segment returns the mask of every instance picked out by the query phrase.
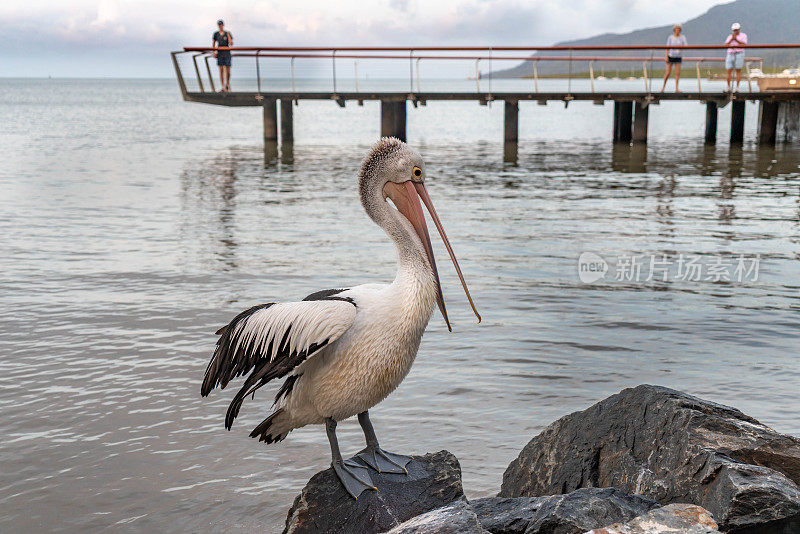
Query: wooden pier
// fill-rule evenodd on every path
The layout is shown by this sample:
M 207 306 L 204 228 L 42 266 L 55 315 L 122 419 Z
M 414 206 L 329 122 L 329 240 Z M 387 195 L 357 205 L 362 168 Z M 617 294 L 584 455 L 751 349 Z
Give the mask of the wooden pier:
M 490 49 L 490 53 L 500 51 L 569 50 L 570 57 L 468 56 L 459 55 L 431 56 L 431 51 L 444 51 L 485 50 L 480 48 L 461 48 L 429 47 L 425 49 L 383 48 L 373 49 L 359 48 L 343 49 L 321 48 L 231 48 L 232 53 L 256 59 L 257 91 L 215 92 L 209 59 L 212 48 L 188 48 L 171 54 L 183 100 L 214 105 L 236 107 L 248 106 L 263 107 L 264 144 L 294 142 L 293 107 L 303 100 L 333 101 L 344 109 L 349 102 L 360 106 L 366 101 L 380 101 L 380 135 L 407 139 L 406 118 L 407 106 L 425 106 L 432 101 L 474 101 L 481 105 L 502 101 L 504 106 L 504 142 L 514 144 L 519 138 L 519 102 L 534 101 L 543 106 L 553 102 L 568 106 L 572 102 L 590 101 L 596 105 L 614 104 L 610 138 L 616 143 L 647 144 L 650 106 L 686 101 L 705 103 L 705 142 L 713 145 L 717 140 L 718 109 L 731 105 L 730 144 L 740 144 L 744 142 L 745 102 L 759 102 L 759 123 L 757 141 L 760 145 L 774 145 L 779 137 L 777 130 L 783 114 L 792 113 L 797 114 L 800 91 L 766 92 L 754 91 L 750 81 L 743 82 L 743 92 L 725 92 L 702 90 L 700 67 L 702 62 L 721 61 L 717 58 L 685 58 L 683 62 L 695 61 L 698 91 L 657 93 L 650 90 L 652 80 L 647 80 L 648 64 L 651 73 L 655 50 L 663 55 L 663 46 L 650 47 L 578 47 L 574 49 L 559 47 L 532 48 L 512 47 Z M 535 75 L 537 61 L 571 61 L 588 61 L 591 80 L 591 91 L 572 91 L 572 76 L 564 81 L 567 86 L 563 91 L 499 92 L 491 90 L 491 77 L 481 85 L 480 61 L 488 61 L 491 68 L 491 61 L 506 60 L 531 61 Z M 343 57 L 360 58 L 364 61 L 399 60 L 409 63 L 409 90 L 384 92 L 358 91 L 356 78 L 356 91 L 337 91 L 336 60 Z M 295 84 L 294 63 L 296 59 L 330 60 L 333 68 L 332 91 L 264 91 L 261 86 L 262 79 L 260 63 L 261 58 L 291 60 L 292 88 Z M 597 56 L 575 58 L 572 51 L 579 50 L 651 50 L 650 57 L 620 57 L 604 56 L 598 59 L 642 62 L 645 82 L 643 91 L 594 91 L 595 77 L 592 66 Z M 476 67 L 476 91 L 420 91 L 419 61 L 437 59 L 474 60 Z M 191 53 L 198 90 L 188 90 L 177 55 Z M 197 61 L 205 61 L 210 91 L 206 91 Z M 800 48 L 800 45 L 760 45 L 749 48 Z M 718 46 L 700 45 L 686 48 L 723 49 Z M 401 51 L 409 55 L 385 55 L 387 51 Z M 342 50 L 361 53 L 342 56 Z M 684 78 L 684 84 L 688 85 L 693 80 Z M 538 79 L 534 79 L 534 85 L 538 90 Z M 368 50 L 374 55 L 362 55 Z M 417 69 L 415 86 L 414 65 Z

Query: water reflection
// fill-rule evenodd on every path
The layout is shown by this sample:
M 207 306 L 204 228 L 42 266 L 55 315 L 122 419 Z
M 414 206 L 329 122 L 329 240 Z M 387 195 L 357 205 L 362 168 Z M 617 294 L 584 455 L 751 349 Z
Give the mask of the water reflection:
M 717 166 L 717 149 L 716 144 L 703 143 L 700 148 L 698 171 L 705 176 L 710 176 L 714 174 Z
M 281 144 L 281 163 L 288 165 L 292 164 L 294 161 L 294 143 L 290 142 L 285 142 Z
M 279 152 L 279 147 L 278 142 L 274 141 L 266 141 L 265 139 L 263 148 L 264 158 L 264 165 L 268 166 L 272 163 L 278 158 Z
M 672 234 L 674 231 L 674 199 L 677 180 L 674 174 L 670 174 L 662 177 L 658 184 L 656 210 L 659 222 L 668 226 L 668 229 L 662 229 L 662 235 Z
M 208 257 L 207 247 L 211 247 L 211 256 L 224 265 L 226 270 L 233 270 L 237 268 L 236 252 L 238 247 L 235 237 L 236 198 L 237 194 L 236 181 L 242 159 L 242 149 L 232 148 L 207 160 L 200 166 L 184 170 L 180 177 L 182 213 L 191 216 L 181 224 L 181 242 L 191 246 L 197 246 L 202 257 Z
M 719 220 L 724 223 L 730 224 L 731 220 L 735 218 L 735 205 L 733 201 L 735 186 L 735 176 L 731 174 L 724 174 L 720 176 L 719 185 L 719 200 L 718 204 L 719 210 Z
M 646 144 L 636 143 L 631 144 L 625 143 L 614 143 L 612 146 L 612 170 L 624 173 L 643 173 L 647 171 L 647 159 L 648 149 Z
M 790 146 L 766 149 L 749 147 L 718 147 L 704 143 L 640 144 L 575 143 L 571 146 L 546 142 L 497 144 L 477 142 L 467 149 L 423 143 L 418 147 L 428 160 L 435 178 L 433 187 L 446 183 L 457 190 L 464 187 L 479 188 L 487 195 L 499 184 L 505 198 L 522 198 L 542 189 L 552 193 L 561 190 L 569 196 L 580 189 L 583 197 L 615 198 L 623 191 L 626 198 L 653 197 L 655 218 L 660 224 L 660 235 L 665 238 L 678 235 L 677 228 L 681 223 L 677 205 L 687 197 L 716 199 L 716 220 L 729 228 L 737 217 L 737 188 L 743 179 L 752 190 L 751 180 L 797 176 L 800 150 Z M 335 189 L 348 200 L 339 209 L 346 209 L 355 185 L 352 181 L 366 146 L 343 155 L 339 147 L 308 147 L 285 144 L 271 147 L 277 154 L 266 167 L 259 165 L 253 147 L 234 147 L 199 164 L 190 164 L 182 174 L 185 241 L 189 243 L 199 239 L 207 245 L 215 243 L 215 257 L 229 269 L 237 269 L 236 252 L 244 220 L 251 220 L 264 232 L 286 217 L 280 212 L 307 194 L 330 195 Z M 248 199 L 245 212 L 237 202 L 237 194 Z M 729 231 L 718 231 L 718 235 L 733 238 Z M 503 151 L 502 163 L 493 155 Z M 334 186 L 331 181 L 344 182 L 344 186 Z M 193 254 L 208 257 L 201 249 Z
M 779 163 L 778 156 L 778 152 L 773 144 L 772 146 L 759 146 L 757 149 L 756 165 L 755 170 L 755 175 L 761 177 L 769 176 L 773 171 L 774 167 Z
M 508 164 L 512 166 L 518 166 L 518 156 L 519 144 L 516 142 L 505 142 L 503 148 L 503 161 Z

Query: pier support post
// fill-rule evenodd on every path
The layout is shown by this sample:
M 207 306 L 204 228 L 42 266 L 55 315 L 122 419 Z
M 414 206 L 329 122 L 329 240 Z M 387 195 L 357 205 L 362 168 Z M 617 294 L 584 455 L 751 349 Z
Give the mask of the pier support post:
M 381 100 L 381 137 L 395 137 L 406 142 L 406 101 L 391 101 Z
M 776 135 L 778 119 L 779 106 L 779 102 L 769 102 L 761 100 L 760 105 L 759 113 L 758 142 L 759 145 L 774 145 L 776 141 Z
M 708 101 L 706 104 L 706 113 L 705 136 L 705 144 L 716 144 L 718 111 L 718 106 L 716 102 Z
M 282 145 L 294 143 L 293 130 L 293 101 L 290 99 L 280 99 L 280 113 L 281 143 Z
M 507 143 L 511 142 L 515 144 L 518 140 L 518 124 L 519 106 L 518 101 L 505 101 L 504 112 L 504 141 Z
M 264 99 L 263 104 L 263 111 L 264 139 L 265 143 L 276 143 L 278 140 L 278 122 L 276 100 L 272 99 Z
M 621 111 L 620 110 L 620 101 L 614 101 L 613 116 L 613 133 L 612 138 L 615 143 L 619 141 L 619 136 L 620 132 L 619 123 Z
M 632 139 L 634 143 L 647 143 L 649 108 L 648 103 L 636 102 L 634 108 L 634 113 L 633 132 Z
M 276 158 L 278 154 L 278 130 L 277 101 L 274 99 L 264 99 L 263 104 L 263 123 L 264 129 L 263 133 L 264 137 L 264 159 L 265 165 L 270 165 Z
M 780 104 L 778 115 L 778 129 L 783 140 L 787 142 L 797 141 L 800 137 L 800 102 L 796 101 L 785 101 Z
M 731 128 L 730 139 L 730 144 L 739 144 L 743 143 L 744 135 L 745 111 L 745 100 L 734 100 L 732 103 Z
M 615 102 L 615 107 L 616 115 L 615 120 L 617 135 L 615 140 L 622 143 L 630 143 L 632 139 L 632 116 L 633 102 L 629 101 L 623 101 L 621 102 Z M 616 104 L 619 104 L 618 109 Z

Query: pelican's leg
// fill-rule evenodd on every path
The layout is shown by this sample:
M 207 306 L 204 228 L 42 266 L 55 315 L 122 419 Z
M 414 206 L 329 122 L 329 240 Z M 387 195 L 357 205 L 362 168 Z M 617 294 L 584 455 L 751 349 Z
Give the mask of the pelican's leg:
M 352 460 L 343 460 L 339 449 L 338 442 L 335 431 L 337 425 L 336 421 L 331 418 L 327 418 L 325 422 L 327 435 L 330 443 L 332 458 L 332 467 L 348 493 L 356 499 L 366 489 L 377 489 L 372 481 L 367 468 L 359 463 Z
M 380 473 L 387 473 L 408 474 L 406 466 L 412 459 L 411 457 L 388 452 L 380 448 L 374 429 L 369 418 L 368 410 L 358 414 L 358 420 L 364 432 L 367 444 L 366 448 L 355 456 Z

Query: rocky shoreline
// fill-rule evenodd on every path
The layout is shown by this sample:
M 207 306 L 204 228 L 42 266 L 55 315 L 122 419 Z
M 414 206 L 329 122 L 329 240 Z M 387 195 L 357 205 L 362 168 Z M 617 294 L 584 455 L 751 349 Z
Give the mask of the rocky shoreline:
M 468 501 L 463 492 L 460 467 L 456 458 L 446 450 L 417 457 L 409 464 L 409 475 L 373 474 L 378 490 L 363 493 L 357 501 L 349 497 L 330 468 L 317 474 L 308 482 L 288 513 L 284 534 L 331 533 L 454 534 L 458 533 L 527 534 L 647 534 L 690 533 L 781 534 L 800 531 L 800 439 L 778 433 L 736 409 L 713 403 L 665 387 L 642 385 L 618 393 L 582 411 L 560 418 L 531 440 L 504 472 L 499 496 Z

